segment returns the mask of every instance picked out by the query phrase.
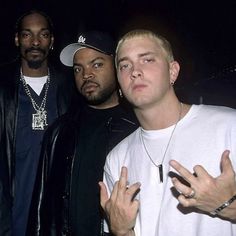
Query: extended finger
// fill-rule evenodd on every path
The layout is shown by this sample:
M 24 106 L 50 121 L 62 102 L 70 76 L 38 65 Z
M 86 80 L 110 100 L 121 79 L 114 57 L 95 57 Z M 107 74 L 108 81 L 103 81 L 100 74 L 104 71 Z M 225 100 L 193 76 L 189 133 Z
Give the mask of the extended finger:
M 209 178 L 213 178 L 206 170 L 203 166 L 199 165 L 195 165 L 197 166 L 194 166 L 193 171 L 194 169 L 194 172 L 198 178 L 199 181 L 203 180 L 204 181 L 205 181 Z
M 232 163 L 229 157 L 229 152 L 230 154 L 229 150 L 225 150 L 222 154 L 221 159 L 221 166 L 222 174 L 226 174 L 233 175 L 234 178 L 235 174 L 232 164 Z
M 126 166 L 125 168 L 124 165 L 121 169 L 120 177 L 119 180 L 118 185 L 119 189 L 125 190 L 127 186 L 128 171 Z
M 123 199 L 125 192 L 127 188 L 127 184 L 128 172 L 127 168 L 123 166 L 121 169 L 120 177 L 118 182 L 117 185 L 117 196 L 119 199 Z
M 100 189 L 100 203 L 103 209 L 104 210 L 105 210 L 105 206 L 109 198 L 108 195 L 107 189 L 104 183 L 100 181 L 99 183 Z
M 175 169 L 185 180 L 191 184 L 196 180 L 196 177 L 187 169 L 178 162 L 174 160 L 171 160 L 169 163 L 171 167 Z

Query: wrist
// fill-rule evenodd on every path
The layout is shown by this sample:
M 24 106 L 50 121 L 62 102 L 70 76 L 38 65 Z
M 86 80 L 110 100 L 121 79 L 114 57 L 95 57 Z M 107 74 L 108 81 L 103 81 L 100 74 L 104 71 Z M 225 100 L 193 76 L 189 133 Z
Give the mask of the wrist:
M 114 233 L 114 236 L 135 236 L 135 233 L 133 229 L 130 230 L 126 232 L 122 232 Z
M 236 201 L 236 194 L 234 195 L 233 195 L 230 199 L 226 201 L 221 205 L 217 208 L 211 212 L 209 213 L 214 216 L 221 214 L 221 213 L 224 209 L 229 208 L 229 207 L 232 203 L 236 202 L 235 199 Z
M 134 230 L 131 230 L 126 233 L 124 234 L 116 234 L 116 236 L 135 236 Z

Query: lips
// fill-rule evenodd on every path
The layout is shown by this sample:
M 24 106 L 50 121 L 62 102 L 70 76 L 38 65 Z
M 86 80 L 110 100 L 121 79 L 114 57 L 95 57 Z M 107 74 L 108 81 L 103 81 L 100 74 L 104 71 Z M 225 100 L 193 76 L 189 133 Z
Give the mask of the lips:
M 32 50 L 28 52 L 33 55 L 38 55 L 42 53 L 40 50 Z
M 82 86 L 82 90 L 86 93 L 92 92 L 97 89 L 98 85 L 98 84 L 91 82 L 87 83 L 86 83 Z
M 132 90 L 139 91 L 140 91 L 147 87 L 147 85 L 143 84 L 136 84 L 132 86 Z
M 27 53 L 34 55 L 45 54 L 45 51 L 43 49 L 39 48 L 30 48 L 26 50 L 26 54 Z
M 29 52 L 34 53 L 40 53 L 42 51 L 38 50 L 32 50 Z

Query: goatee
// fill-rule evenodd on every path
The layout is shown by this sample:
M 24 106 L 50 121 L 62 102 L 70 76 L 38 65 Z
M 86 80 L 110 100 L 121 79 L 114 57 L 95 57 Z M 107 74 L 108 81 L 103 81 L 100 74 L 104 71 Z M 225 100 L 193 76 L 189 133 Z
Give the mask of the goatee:
M 28 64 L 29 68 L 33 69 L 37 69 L 41 67 L 43 61 L 39 60 L 41 61 L 28 61 Z

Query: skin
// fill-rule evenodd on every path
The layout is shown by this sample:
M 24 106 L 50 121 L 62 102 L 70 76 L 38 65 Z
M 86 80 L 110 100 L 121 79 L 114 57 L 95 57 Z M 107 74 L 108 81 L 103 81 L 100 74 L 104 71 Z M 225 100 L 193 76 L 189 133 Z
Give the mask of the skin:
M 135 225 L 136 217 L 138 212 L 139 204 L 139 200 L 132 200 L 133 196 L 140 188 L 141 184 L 137 183 L 131 185 L 127 189 L 128 171 L 126 167 L 122 167 L 120 176 L 119 181 L 116 182 L 110 198 L 109 200 L 106 188 L 103 182 L 99 182 L 101 190 L 101 205 L 106 212 L 109 212 L 109 219 L 111 227 L 111 231 L 117 236 L 130 236 L 135 235 L 133 229 Z
M 127 98 L 134 106 L 134 110 L 144 129 L 158 129 L 167 127 L 175 123 L 178 118 L 179 110 L 180 109 L 179 102 L 175 94 L 171 83 L 176 81 L 180 68 L 178 62 L 174 61 L 168 61 L 167 56 L 163 50 L 154 39 L 137 37 L 139 38 L 131 39 L 124 42 L 118 53 L 118 57 L 117 74 L 119 83 L 124 94 Z M 162 117 L 158 116 L 161 111 Z M 165 108 L 169 106 L 169 110 Z
M 175 94 L 171 82 L 175 82 L 178 76 L 179 70 L 179 64 L 175 61 L 168 61 L 166 54 L 160 46 L 153 38 L 137 36 L 134 38 L 124 41 L 117 53 L 117 70 L 118 80 L 123 92 L 126 97 L 134 106 L 134 110 L 141 125 L 144 129 L 155 130 L 169 127 L 177 122 L 180 109 L 180 103 Z M 232 197 L 236 193 L 235 174 L 229 156 L 229 151 L 225 151 L 222 155 L 221 165 L 222 169 L 222 174 L 216 178 L 211 177 L 202 166 L 194 166 L 194 172 L 198 175 L 196 176 L 175 160 L 170 161 L 170 165 L 184 178 L 190 183 L 190 187 L 179 182 L 176 178 L 171 178 L 174 186 L 181 194 L 178 199 L 181 204 L 186 207 L 195 207 L 206 212 L 210 212 Z M 126 185 L 128 178 L 128 170 L 123 166 L 119 180 L 116 183 L 110 197 L 108 196 L 105 184 L 101 182 L 99 183 L 101 190 L 100 194 L 101 198 L 101 204 L 107 215 L 110 223 L 111 231 L 117 236 L 126 236 L 135 235 L 133 228 L 135 224 L 139 206 L 139 202 L 131 198 L 140 187 L 140 183 L 132 184 L 127 190 Z M 231 220 L 236 218 L 236 201 L 220 213 L 221 216 Z M 184 104 L 181 117 L 185 116 L 190 109 L 190 105 Z M 193 189 L 196 193 L 194 198 L 185 197 L 190 194 Z
M 48 74 L 48 59 L 49 51 L 53 44 L 54 38 L 52 34 L 50 33 L 49 28 L 47 21 L 44 16 L 37 13 L 33 13 L 24 17 L 22 21 L 22 28 L 20 32 L 15 34 L 15 44 L 19 49 L 21 58 L 22 66 L 22 70 L 24 75 L 34 77 L 44 76 Z M 38 66 L 31 66 L 32 63 Z
M 77 51 L 75 55 L 73 60 L 74 66 L 73 66 L 76 85 L 78 90 L 86 99 L 89 105 L 98 109 L 103 109 L 113 107 L 118 104 L 117 86 L 116 77 L 113 61 L 113 57 L 89 48 L 84 48 Z
M 221 175 L 215 178 L 208 174 L 204 167 L 199 165 L 194 166 L 193 170 L 196 174 L 196 176 L 194 175 L 188 170 L 175 160 L 170 160 L 170 165 L 190 184 L 191 188 L 190 188 L 183 184 L 176 178 L 172 178 L 173 185 L 179 192 L 184 193 L 179 195 L 178 199 L 181 204 L 186 207 L 195 207 L 205 212 L 210 212 L 214 210 L 221 205 L 226 201 L 236 194 L 236 190 L 235 173 L 231 162 L 229 156 L 230 151 L 225 150 L 222 155 L 220 164 L 221 166 Z M 231 219 L 236 220 L 236 202 L 233 202 L 232 204 L 220 212 L 220 216 L 227 219 Z M 184 197 L 191 193 L 192 189 L 194 190 L 195 194 L 193 198 Z

